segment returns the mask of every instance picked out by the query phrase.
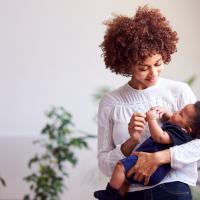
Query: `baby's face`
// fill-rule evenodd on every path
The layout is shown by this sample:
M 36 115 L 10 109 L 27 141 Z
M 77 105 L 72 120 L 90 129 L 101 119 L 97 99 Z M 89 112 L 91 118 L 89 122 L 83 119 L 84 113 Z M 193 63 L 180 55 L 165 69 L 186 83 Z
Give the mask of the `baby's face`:
M 190 126 L 191 122 L 194 118 L 196 113 L 195 111 L 194 104 L 189 104 L 184 107 L 184 108 L 179 111 L 175 112 L 172 116 L 169 121 L 171 123 L 179 126 L 183 128 Z

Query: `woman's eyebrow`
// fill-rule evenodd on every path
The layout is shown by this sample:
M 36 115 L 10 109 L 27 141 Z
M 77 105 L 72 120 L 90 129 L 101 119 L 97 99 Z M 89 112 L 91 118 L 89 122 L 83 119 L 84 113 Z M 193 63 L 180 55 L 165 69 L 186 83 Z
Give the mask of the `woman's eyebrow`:
M 145 66 L 150 67 L 152 66 L 147 64 L 141 63 L 140 66 Z M 161 59 L 162 58 L 158 59 L 155 63 L 155 64 L 159 62 Z

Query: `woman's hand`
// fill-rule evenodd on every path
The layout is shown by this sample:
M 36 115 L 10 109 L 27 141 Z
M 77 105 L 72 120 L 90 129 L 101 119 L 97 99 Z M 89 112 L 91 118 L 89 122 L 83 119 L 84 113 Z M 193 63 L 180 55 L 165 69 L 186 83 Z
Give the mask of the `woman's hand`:
M 121 145 L 121 152 L 126 156 L 132 155 L 131 154 L 132 152 L 135 147 L 140 141 L 141 135 L 142 135 L 144 131 L 145 119 L 146 115 L 139 113 L 134 113 L 132 116 L 130 121 L 128 125 L 129 135 L 130 133 L 130 138 Z
M 138 156 L 138 159 L 135 165 L 128 171 L 127 176 L 130 177 L 131 177 L 131 175 L 135 173 L 133 179 L 139 181 L 139 182 L 143 180 L 144 180 L 144 185 L 147 185 L 151 176 L 156 170 L 159 166 L 163 164 L 170 163 L 170 152 L 168 148 L 167 150 L 165 150 L 153 153 L 139 152 L 135 152 L 131 155 L 134 155 Z
M 128 128 L 130 136 L 134 139 L 134 140 L 139 142 L 142 134 L 144 131 L 144 127 L 146 122 L 145 117 L 146 119 L 146 115 L 142 113 L 134 113 L 131 118 L 130 123 L 129 121 Z

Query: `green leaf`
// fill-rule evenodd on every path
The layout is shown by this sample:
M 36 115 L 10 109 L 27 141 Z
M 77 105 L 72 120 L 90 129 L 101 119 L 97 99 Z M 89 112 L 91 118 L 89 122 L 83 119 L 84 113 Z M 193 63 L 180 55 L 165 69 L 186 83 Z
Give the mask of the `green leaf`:
M 32 158 L 31 158 L 28 164 L 28 167 L 31 168 L 31 165 L 36 162 L 40 160 L 39 159 L 38 155 L 36 155 Z
M 71 139 L 71 140 L 68 144 L 70 147 L 71 145 L 75 147 L 81 148 L 85 147 L 83 148 L 88 148 L 88 144 L 87 143 L 83 137 L 79 137 L 75 138 Z
M 189 78 L 190 79 L 185 80 L 186 83 L 191 86 L 195 80 L 196 78 L 196 76 L 194 75 Z
M 93 97 L 96 102 L 99 102 L 102 97 L 111 90 L 109 87 L 106 86 L 102 87 L 101 87 L 96 94 L 95 93 Z
M 37 140 L 35 144 L 39 145 L 42 149 L 39 154 L 34 155 L 29 161 L 27 166 L 31 167 L 33 163 L 36 171 L 34 172 L 24 178 L 24 179 L 29 185 L 29 189 L 34 193 L 33 199 L 38 200 L 56 200 L 60 199 L 60 195 L 64 190 L 65 186 L 65 182 L 64 177 L 69 176 L 66 169 L 64 167 L 67 162 L 75 166 L 78 160 L 74 152 L 75 148 L 81 149 L 82 148 L 88 148 L 87 138 L 93 138 L 94 136 L 86 134 L 82 137 L 73 137 L 74 129 L 73 131 L 74 125 L 72 119 L 72 115 L 68 112 L 62 107 L 53 107 L 47 114 L 48 121 L 40 133 L 42 138 Z M 29 200 L 29 195 L 24 196 Z

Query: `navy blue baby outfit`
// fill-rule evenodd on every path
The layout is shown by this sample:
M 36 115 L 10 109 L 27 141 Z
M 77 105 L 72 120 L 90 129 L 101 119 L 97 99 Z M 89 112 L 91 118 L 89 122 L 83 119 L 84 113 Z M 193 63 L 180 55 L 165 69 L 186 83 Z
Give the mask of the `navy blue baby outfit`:
M 172 140 L 172 144 L 168 145 L 169 144 L 161 144 L 157 143 L 150 137 L 141 144 L 139 148 L 136 149 L 136 151 L 148 152 L 150 153 L 160 151 L 168 148 L 175 145 L 180 145 L 189 141 L 193 140 L 192 136 L 188 133 L 187 133 L 180 127 L 169 123 L 165 123 L 162 127 L 163 131 L 166 131 L 170 136 Z M 171 169 L 170 164 L 164 164 L 166 165 L 161 165 L 154 173 L 150 178 L 148 185 L 154 185 L 159 183 L 167 174 L 170 170 Z M 137 156 L 133 155 L 131 155 L 121 160 L 121 162 L 124 166 L 126 172 L 128 172 L 136 162 L 137 160 Z M 127 178 L 127 180 L 131 183 L 137 183 L 144 184 L 144 181 L 140 182 L 135 181 L 132 177 L 134 176 L 134 174 L 131 178 Z

